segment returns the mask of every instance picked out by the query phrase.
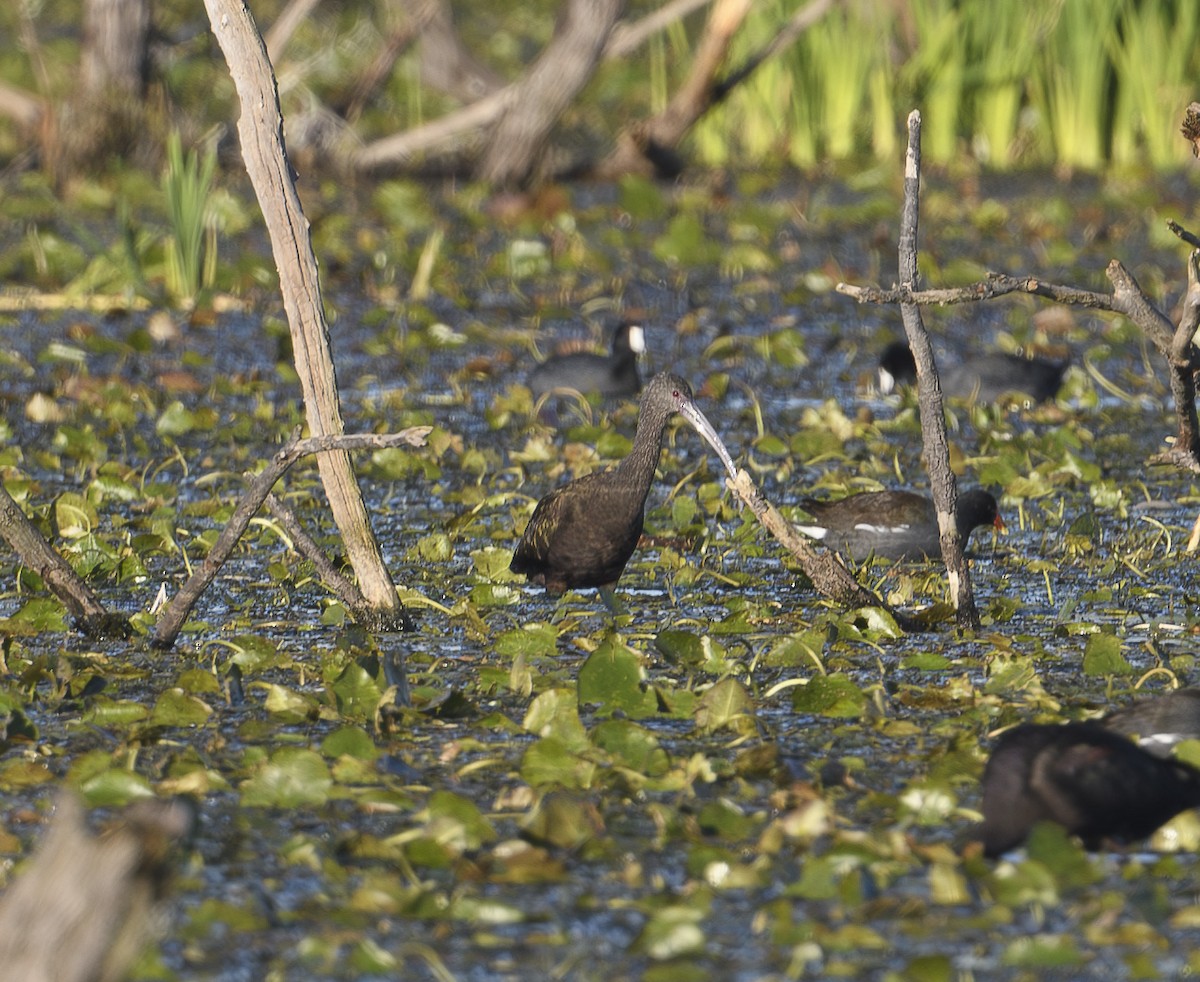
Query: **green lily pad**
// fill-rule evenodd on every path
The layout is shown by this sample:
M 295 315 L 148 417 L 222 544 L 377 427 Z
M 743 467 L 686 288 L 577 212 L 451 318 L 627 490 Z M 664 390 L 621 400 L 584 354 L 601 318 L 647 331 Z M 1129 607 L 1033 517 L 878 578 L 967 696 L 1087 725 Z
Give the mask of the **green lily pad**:
M 240 786 L 241 801 L 244 806 L 291 808 L 320 805 L 327 801 L 333 782 L 327 764 L 318 753 L 307 749 L 285 748 L 273 754 L 260 770 Z
M 597 714 L 606 715 L 619 711 L 636 720 L 652 715 L 657 711 L 657 700 L 653 693 L 644 688 L 645 675 L 639 653 L 613 638 L 608 638 L 591 653 L 579 670 L 577 686 L 580 705 L 595 705 Z

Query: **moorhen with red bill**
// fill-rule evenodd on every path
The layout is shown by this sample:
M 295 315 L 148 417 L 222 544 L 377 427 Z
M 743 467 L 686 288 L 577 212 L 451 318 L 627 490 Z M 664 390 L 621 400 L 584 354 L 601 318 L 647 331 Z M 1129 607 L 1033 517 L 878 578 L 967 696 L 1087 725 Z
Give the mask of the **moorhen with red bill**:
M 918 560 L 941 555 L 940 536 L 934 504 L 931 499 L 911 491 L 888 490 L 862 493 L 831 501 L 804 499 L 800 504 L 816 521 L 796 524 L 797 530 L 860 562 L 873 557 L 895 560 Z M 972 489 L 959 494 L 956 511 L 956 526 L 964 548 L 973 529 L 990 524 L 999 531 L 1005 527 L 993 495 L 983 489 Z

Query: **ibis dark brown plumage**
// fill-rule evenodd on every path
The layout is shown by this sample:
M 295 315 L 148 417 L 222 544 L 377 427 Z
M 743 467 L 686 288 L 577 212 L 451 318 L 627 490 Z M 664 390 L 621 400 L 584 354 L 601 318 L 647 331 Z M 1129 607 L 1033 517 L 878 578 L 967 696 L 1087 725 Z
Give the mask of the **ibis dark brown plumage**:
M 673 415 L 681 414 L 717 452 L 730 475 L 737 476 L 733 461 L 711 424 L 695 405 L 690 385 L 683 379 L 671 373 L 659 373 L 646 385 L 641 400 L 638 424 L 630 453 L 613 469 L 584 476 L 547 494 L 539 501 L 514 552 L 509 569 L 545 586 L 547 592 L 555 596 L 569 589 L 598 587 L 607 595 L 618 580 L 636 546 L 643 529 L 645 503 L 659 459 L 664 431 Z

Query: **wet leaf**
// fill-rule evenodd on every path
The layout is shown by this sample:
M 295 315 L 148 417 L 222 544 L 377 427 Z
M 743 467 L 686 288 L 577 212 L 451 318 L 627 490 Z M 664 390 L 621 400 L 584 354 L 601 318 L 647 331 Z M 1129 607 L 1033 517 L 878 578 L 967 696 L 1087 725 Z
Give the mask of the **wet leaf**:
M 683 905 L 670 905 L 653 912 L 634 942 L 635 948 L 656 960 L 663 961 L 703 951 L 705 943 L 705 935 L 700 925 L 703 919 L 703 912 L 692 907 Z
M 356 662 L 347 665 L 330 687 L 336 699 L 338 711 L 342 716 L 361 720 L 372 719 L 380 700 L 382 693 L 374 677 Z
M 155 793 L 145 778 L 123 767 L 110 767 L 80 784 L 80 789 L 90 807 L 121 806 L 139 799 L 153 797 Z
M 379 751 L 374 741 L 366 731 L 356 726 L 345 726 L 333 732 L 321 742 L 321 752 L 326 756 L 332 758 L 347 756 L 364 761 L 373 761 L 379 756 Z
M 268 761 L 262 764 L 253 776 L 240 785 L 241 804 L 248 807 L 297 808 L 324 804 L 328 798 L 333 782 L 326 764 L 319 754 L 305 749 L 285 748 L 274 752 Z
M 651 777 L 659 777 L 666 773 L 670 766 L 670 756 L 651 732 L 633 722 L 622 720 L 608 720 L 597 725 L 591 732 L 591 739 L 594 745 L 609 754 L 614 764 Z
M 485 819 L 474 802 L 463 796 L 447 791 L 435 791 L 430 797 L 427 809 L 429 818 L 427 827 L 440 843 L 458 853 L 479 848 L 484 844 L 495 839 L 496 834 L 490 823 Z
M 570 794 L 562 792 L 551 792 L 542 797 L 529 815 L 520 822 L 525 835 L 535 842 L 559 848 L 572 850 L 577 849 L 604 832 L 604 823 L 594 804 Z
M 205 724 L 212 712 L 212 708 L 205 702 L 179 688 L 172 688 L 162 693 L 156 701 L 150 720 L 151 724 L 163 726 L 191 726 Z
M 535 788 L 554 787 L 583 790 L 592 787 L 597 771 L 596 763 L 582 756 L 557 737 L 549 736 L 536 741 L 528 747 L 522 757 L 520 771 L 522 779 Z
M 657 700 L 653 693 L 644 688 L 644 675 L 640 654 L 613 637 L 609 637 L 591 654 L 580 668 L 578 675 L 578 697 L 581 705 L 593 705 L 598 714 L 607 715 L 617 711 L 636 719 L 652 715 L 657 711 Z
M 709 733 L 726 728 L 742 733 L 753 733 L 756 728 L 754 703 L 743 685 L 735 679 L 726 678 L 712 686 L 700 699 L 695 710 L 694 717 L 698 731 Z
M 563 746 L 576 750 L 583 750 L 590 745 L 585 731 L 578 715 L 576 693 L 563 689 L 552 689 L 540 694 L 531 704 L 523 723 L 525 730 L 536 735 L 557 738 Z
M 59 496 L 55 502 L 55 522 L 60 536 L 66 539 L 76 539 L 94 532 L 99 525 L 99 516 L 95 507 L 81 495 L 68 492 Z
M 1121 653 L 1122 644 L 1118 637 L 1108 634 L 1094 634 L 1089 637 L 1084 650 L 1083 669 L 1086 675 L 1096 676 L 1129 675 L 1135 671 Z
M 851 680 L 843 675 L 815 676 L 806 685 L 797 687 L 793 690 L 792 705 L 793 711 L 840 718 L 856 718 L 862 715 L 867 703 L 867 697 Z

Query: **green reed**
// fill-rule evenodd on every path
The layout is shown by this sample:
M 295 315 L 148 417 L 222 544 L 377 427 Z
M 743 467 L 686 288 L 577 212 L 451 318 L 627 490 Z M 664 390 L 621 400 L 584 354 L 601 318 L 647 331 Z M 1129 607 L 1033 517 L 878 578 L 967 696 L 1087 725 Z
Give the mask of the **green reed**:
M 1195 53 L 1200 42 L 1200 0 L 1178 0 L 1172 3 L 1136 3 L 1126 0 L 1121 5 L 1120 30 L 1111 38 L 1110 55 L 1119 84 L 1114 106 L 1111 155 L 1113 162 L 1126 164 L 1141 161 L 1143 155 L 1153 167 L 1180 166 L 1188 157 L 1187 143 L 1177 133 L 1183 109 L 1196 94 Z
M 216 164 L 216 148 L 210 144 L 202 158 L 194 149 L 184 154 L 179 131 L 172 131 L 167 141 L 167 166 L 162 179 L 172 231 L 166 247 L 166 281 L 169 294 L 186 304 L 192 304 L 200 290 L 211 287 L 215 279 L 217 256 L 217 229 L 210 202 L 212 182 Z
M 1200 74 L 1200 0 L 1060 0 L 1034 5 L 982 0 L 913 0 L 901 7 L 887 0 L 864 0 L 835 8 L 785 52 L 760 68 L 696 134 L 696 153 L 705 163 L 754 165 L 775 162 L 810 168 L 842 159 L 894 159 L 904 118 L 911 107 L 922 110 L 924 154 L 934 164 L 970 158 L 995 168 L 1032 164 L 1096 170 L 1111 162 L 1177 166 L 1186 159 L 1187 145 L 1178 135 L 1178 120 Z M 793 2 L 761 0 L 749 14 L 730 63 L 735 64 L 766 41 L 796 8 Z

